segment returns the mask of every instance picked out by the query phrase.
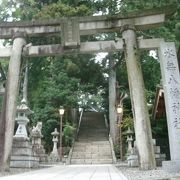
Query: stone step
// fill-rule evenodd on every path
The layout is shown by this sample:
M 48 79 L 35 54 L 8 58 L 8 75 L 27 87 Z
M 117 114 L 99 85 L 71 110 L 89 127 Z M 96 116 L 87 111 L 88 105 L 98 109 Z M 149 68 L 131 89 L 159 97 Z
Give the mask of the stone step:
M 112 155 L 110 153 L 105 155 L 106 154 L 101 155 L 103 154 L 87 154 L 89 153 L 85 154 L 81 154 L 77 153 L 78 154 L 74 153 L 72 156 L 72 159 L 103 159 L 101 158 L 106 159 L 111 159 L 112 157 Z
M 109 139 L 106 137 L 101 137 L 103 138 L 97 137 L 98 138 L 92 137 L 80 137 L 79 136 L 78 141 L 85 142 L 83 141 L 87 142 L 91 142 L 95 140 L 98 141 L 105 141 Z
M 109 141 L 96 141 L 84 142 L 78 141 L 80 142 L 76 142 L 75 145 L 76 146 L 109 146 Z
M 74 149 L 75 150 L 79 150 L 80 152 L 83 148 L 83 150 L 96 151 L 103 151 L 101 150 L 105 151 L 103 150 L 109 150 L 110 148 L 110 146 L 106 145 L 94 145 L 90 146 L 92 145 L 87 146 L 89 145 L 85 146 L 76 146 L 75 144 Z
M 110 144 L 108 138 L 108 132 L 105 126 L 104 118 L 102 113 L 90 112 L 88 112 L 83 114 L 82 120 L 79 133 L 78 136 L 78 141 L 76 142 L 75 143 L 73 151 L 71 160 L 71 164 L 110 164 L 113 162 L 112 159 L 111 149 Z
M 102 154 L 102 156 L 111 155 L 111 150 L 109 149 L 102 152 L 103 151 L 92 151 L 84 150 L 83 152 L 78 150 L 74 150 L 73 152 L 75 155 L 80 154 L 84 155 L 85 154 Z
M 79 149 L 74 149 L 73 152 L 77 154 L 99 154 L 106 155 L 111 154 L 111 149 L 110 148 L 106 149 L 103 151 L 103 149 L 100 150 L 102 151 L 98 150 L 97 151 L 91 150 L 81 148 Z
M 80 133 L 79 132 L 79 136 L 78 139 L 87 138 L 85 139 L 90 139 L 91 137 L 92 140 L 101 139 L 102 139 L 103 142 L 103 139 L 107 140 L 108 138 L 108 137 L 106 133 L 104 134 L 88 134 L 82 133 L 84 134 Z M 93 137 L 94 139 L 92 139 Z
M 86 139 L 90 139 L 91 137 L 92 140 L 101 139 L 102 139 L 102 142 L 104 138 L 106 141 L 108 137 L 106 133 L 104 134 L 88 134 L 90 135 L 83 133 L 85 134 L 80 135 L 82 134 L 79 134 L 79 139 L 86 138 Z M 93 137 L 94 139 L 92 139 Z
M 80 154 L 101 154 L 106 155 L 111 154 L 111 149 L 105 149 L 101 151 L 93 151 L 86 149 L 82 149 L 82 147 L 79 151 L 79 149 L 74 149 L 73 153 Z
M 75 144 L 74 149 L 75 150 L 79 150 L 80 152 L 83 148 L 83 150 L 96 151 L 109 150 L 110 149 L 110 145 L 91 145 L 87 146 L 89 145 L 76 146 Z
M 113 164 L 112 159 L 71 159 L 71 164 L 112 164 L 112 162 Z
M 102 153 L 102 151 L 105 152 L 110 152 L 111 151 L 110 147 L 104 148 L 102 148 L 98 147 L 100 148 L 96 147 L 92 148 L 84 147 L 74 147 L 74 152 L 82 152 L 82 151 L 86 153 L 89 152 L 90 153 L 94 153 L 92 152 L 97 153 L 99 152 Z
M 97 133 L 93 132 L 89 133 L 83 132 L 85 133 L 80 132 L 82 133 L 79 133 L 79 137 L 86 137 L 86 138 L 90 137 L 94 137 L 95 139 L 95 137 L 100 138 L 107 138 L 108 137 L 107 133 Z
M 87 130 L 89 131 L 82 130 L 84 131 L 80 131 L 79 134 L 80 135 L 88 135 L 86 134 L 92 135 L 99 135 L 99 136 L 103 135 L 107 135 L 108 134 L 106 130 L 104 131 L 99 131 L 101 132 L 95 131 L 91 131 Z M 92 134 L 92 133 L 93 133 L 94 134 Z

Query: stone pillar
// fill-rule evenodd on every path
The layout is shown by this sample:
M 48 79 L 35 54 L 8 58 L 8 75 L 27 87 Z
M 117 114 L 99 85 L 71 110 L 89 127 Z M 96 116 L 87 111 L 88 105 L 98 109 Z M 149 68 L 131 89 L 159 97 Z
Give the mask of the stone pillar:
M 113 68 L 115 64 L 115 60 L 114 59 L 110 59 L 109 62 L 109 120 L 110 128 L 110 132 L 111 138 L 112 136 L 113 143 L 117 144 L 118 143 L 117 134 L 117 114 L 115 104 L 116 106 L 116 73 L 114 69 Z
M 1 117 L 1 123 L 4 122 L 4 130 L 1 129 L 1 131 L 4 131 L 4 136 L 0 143 L 1 143 L 0 150 L 1 154 L 0 159 L 0 168 L 3 169 L 7 167 L 8 168 L 9 167 L 9 163 L 12 145 L 13 136 L 14 130 L 14 122 L 16 111 L 16 100 L 18 93 L 19 83 L 19 79 L 21 60 L 22 48 L 26 43 L 24 33 L 16 33 L 14 37 L 12 49 L 12 53 L 10 59 L 8 73 L 6 87 L 6 91 L 4 99 L 3 107 Z
M 144 170 L 153 169 L 156 167 L 155 162 L 155 158 L 152 141 L 152 135 L 149 116 L 147 106 L 144 89 L 145 89 L 144 84 L 140 63 L 138 61 L 139 57 L 138 56 L 138 49 L 136 39 L 136 35 L 135 31 L 134 26 L 129 25 L 125 25 L 122 30 L 122 36 L 124 41 L 126 64 L 127 68 L 129 85 L 131 97 L 131 102 L 133 110 L 134 119 L 135 133 L 136 138 L 139 157 L 140 168 Z
M 179 172 L 180 170 L 180 79 L 178 63 L 177 58 L 176 51 L 174 43 L 168 43 L 164 42 L 160 44 L 159 53 L 161 69 L 162 76 L 163 82 L 163 86 L 165 97 L 165 103 L 167 119 L 168 128 L 169 140 L 170 149 L 171 161 L 164 161 L 162 165 L 165 170 L 172 172 Z

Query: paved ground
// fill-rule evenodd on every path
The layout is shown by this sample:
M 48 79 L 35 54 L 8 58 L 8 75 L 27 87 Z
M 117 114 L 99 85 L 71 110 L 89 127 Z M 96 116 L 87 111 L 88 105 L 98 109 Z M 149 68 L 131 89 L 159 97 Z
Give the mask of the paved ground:
M 20 174 L 2 177 L 0 177 L 0 180 L 48 180 L 58 180 L 56 179 L 63 180 L 127 180 L 127 178 L 122 174 L 112 165 L 71 165 L 65 166 L 61 165 L 58 165 L 51 167 L 24 173 Z

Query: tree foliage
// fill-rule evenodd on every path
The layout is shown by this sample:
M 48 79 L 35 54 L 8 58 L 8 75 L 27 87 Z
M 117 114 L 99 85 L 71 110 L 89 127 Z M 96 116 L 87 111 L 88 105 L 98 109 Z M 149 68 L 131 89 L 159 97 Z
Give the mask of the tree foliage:
M 79 6 L 76 8 L 60 3 L 54 3 L 48 6 L 44 6 L 41 10 L 34 18 L 40 17 L 42 19 L 50 19 L 54 18 L 56 19 L 61 17 L 65 17 L 80 16 L 88 15 L 92 14 L 92 12 L 89 8 L 84 5 Z

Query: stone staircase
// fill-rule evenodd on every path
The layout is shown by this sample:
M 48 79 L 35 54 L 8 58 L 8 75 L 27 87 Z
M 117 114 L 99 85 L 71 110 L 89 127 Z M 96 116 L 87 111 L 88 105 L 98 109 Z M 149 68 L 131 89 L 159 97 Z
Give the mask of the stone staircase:
M 110 164 L 113 162 L 110 144 L 108 138 L 108 132 L 106 127 L 105 126 L 104 118 L 103 113 L 93 112 L 85 112 L 83 115 L 79 133 L 78 138 L 78 139 L 75 143 L 73 151 L 71 160 L 71 164 Z

